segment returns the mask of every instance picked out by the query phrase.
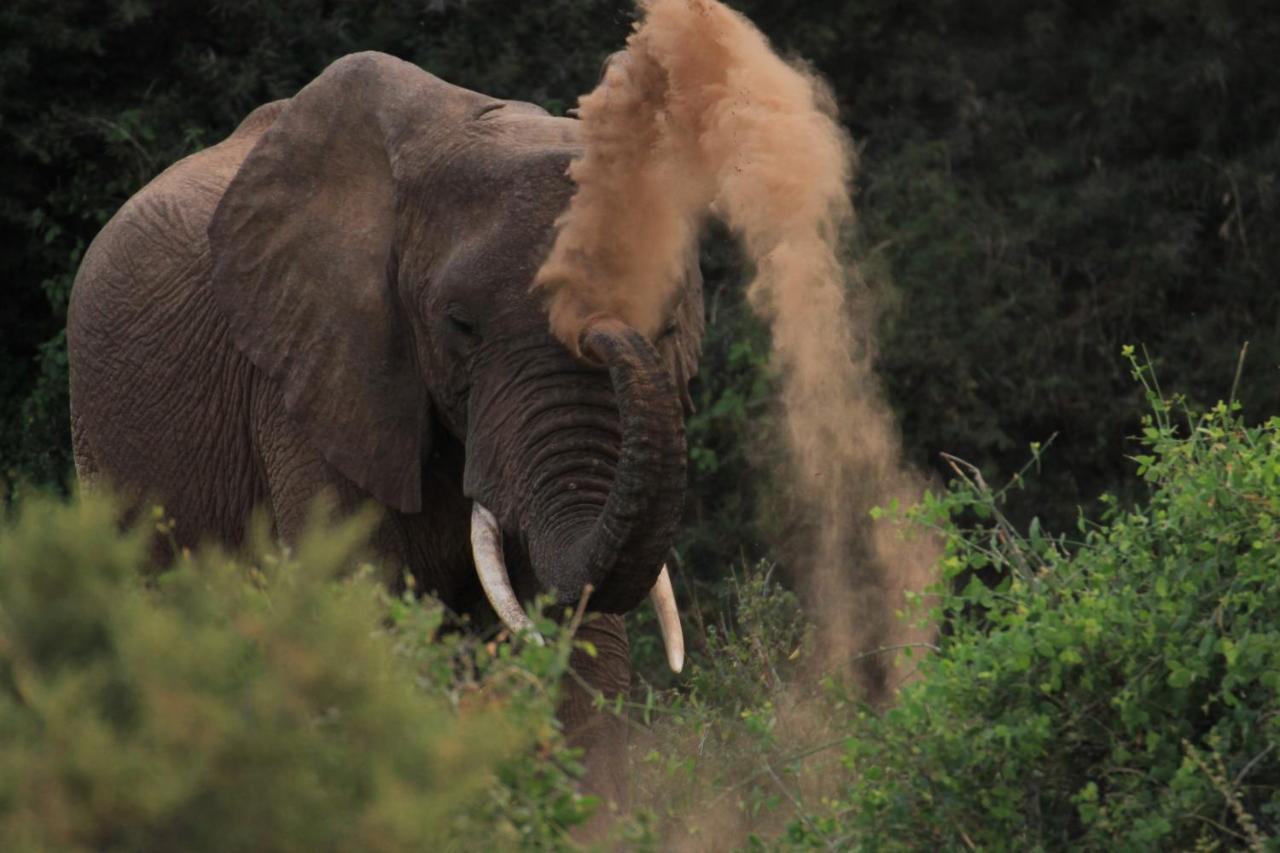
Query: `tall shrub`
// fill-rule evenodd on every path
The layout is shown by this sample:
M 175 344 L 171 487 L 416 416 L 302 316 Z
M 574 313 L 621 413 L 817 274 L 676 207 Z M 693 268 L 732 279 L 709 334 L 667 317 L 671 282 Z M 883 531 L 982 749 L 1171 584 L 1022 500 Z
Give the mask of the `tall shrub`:
M 592 803 L 573 791 L 576 758 L 563 747 L 554 721 L 555 687 L 568 659 L 568 639 L 542 647 L 489 646 L 456 632 L 437 642 L 444 612 L 434 604 L 390 597 L 368 568 L 350 573 L 367 525 L 359 521 L 309 536 L 292 555 L 266 546 L 245 561 L 212 551 L 186 556 L 174 570 L 158 575 L 148 571 L 148 528 L 119 534 L 113 507 L 95 499 L 65 505 L 30 498 L 0 530 L 0 850 L 225 851 L 471 849 L 477 837 L 496 849 L 565 845 L 567 830 L 589 816 Z

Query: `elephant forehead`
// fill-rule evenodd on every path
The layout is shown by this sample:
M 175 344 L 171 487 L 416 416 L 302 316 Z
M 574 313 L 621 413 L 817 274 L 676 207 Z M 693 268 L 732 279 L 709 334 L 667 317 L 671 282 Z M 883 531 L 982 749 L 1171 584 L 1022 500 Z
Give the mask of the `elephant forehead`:
M 501 140 L 506 145 L 540 147 L 580 146 L 580 122 L 575 119 L 552 116 L 540 107 L 526 102 L 509 101 L 493 101 L 482 106 L 477 110 L 469 127 L 473 134 Z
M 527 263 L 536 266 L 549 250 L 558 217 L 567 206 L 575 188 L 566 171 L 576 152 L 572 148 L 531 148 L 469 151 L 443 162 L 430 181 L 411 191 L 413 214 L 402 223 L 411 233 L 401 235 L 426 250 L 419 257 L 457 264 L 459 255 L 504 258 L 506 263 Z
M 446 248 L 437 267 L 436 279 L 444 291 L 491 291 L 510 288 L 529 290 L 535 274 L 549 250 L 554 237 L 551 221 L 541 227 L 517 216 L 503 216 L 491 220 L 486 227 L 471 229 L 463 239 L 456 240 Z
M 570 163 L 580 152 L 577 147 L 520 145 L 516 146 L 493 146 L 481 155 L 486 161 L 479 171 L 484 171 L 484 183 L 490 200 L 501 208 L 511 210 L 522 208 L 525 213 L 551 212 L 555 216 L 566 206 L 575 186 L 568 173 Z

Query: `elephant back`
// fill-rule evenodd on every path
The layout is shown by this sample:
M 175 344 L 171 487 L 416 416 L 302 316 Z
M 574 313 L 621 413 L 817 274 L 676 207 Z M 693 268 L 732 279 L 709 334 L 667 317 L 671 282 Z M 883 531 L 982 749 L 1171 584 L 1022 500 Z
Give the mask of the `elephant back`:
M 240 540 L 248 507 L 226 499 L 220 465 L 251 485 L 243 503 L 261 499 L 247 440 L 237 440 L 228 422 L 245 416 L 248 364 L 225 346 L 227 330 L 216 312 L 208 285 L 210 268 L 207 225 L 217 204 L 248 152 L 281 112 L 286 102 L 277 101 L 255 109 L 225 141 L 176 162 L 131 198 L 104 227 L 87 250 L 71 291 L 67 327 L 73 447 L 77 473 L 84 487 L 116 490 L 134 501 L 156 500 L 182 522 L 176 532 L 180 544 L 195 544 L 203 539 Z

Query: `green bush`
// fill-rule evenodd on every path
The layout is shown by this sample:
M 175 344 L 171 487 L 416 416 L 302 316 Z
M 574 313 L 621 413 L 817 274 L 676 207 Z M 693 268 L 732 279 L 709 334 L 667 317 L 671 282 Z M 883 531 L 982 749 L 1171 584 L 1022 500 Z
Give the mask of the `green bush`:
M 715 608 L 718 616 L 704 623 L 700 608 L 685 613 L 696 648 L 679 688 L 659 691 L 644 683 L 630 714 L 646 728 L 631 738 L 631 761 L 637 811 L 631 826 L 638 849 L 726 849 L 729 843 L 781 836 L 792 819 L 807 819 L 803 799 L 830 787 L 826 782 L 850 727 L 861 723 L 868 711 L 841 689 L 837 680 L 817 677 L 814 630 L 795 594 L 779 583 L 776 566 L 762 561 L 733 574 Z
M 1155 412 L 1144 423 L 1136 469 L 1151 494 L 1132 511 L 1112 505 L 1100 523 L 1079 522 L 1079 538 L 1049 537 L 1034 520 L 1024 535 L 1003 516 L 1004 493 L 992 494 L 972 468 L 947 496 L 930 500 L 920 512 L 948 538 L 944 571 L 950 581 L 969 579 L 959 592 L 941 591 L 936 612 L 949 629 L 895 709 L 852 733 L 844 755 L 850 771 L 842 792 L 825 814 L 792 827 L 796 841 L 855 839 L 857 846 L 876 848 L 1117 849 L 1256 847 L 1280 831 L 1280 503 L 1280 417 L 1248 428 L 1235 405 L 1220 404 L 1201 416 L 1161 397 L 1150 368 L 1133 364 Z M 964 528 L 952 520 L 975 515 L 990 521 Z
M 572 792 L 577 759 L 563 748 L 554 722 L 555 686 L 568 661 L 569 641 L 563 638 L 544 647 L 483 644 L 461 631 L 436 639 L 445 617 L 439 605 L 390 596 L 352 556 L 369 528 L 359 519 L 308 537 L 293 555 L 265 546 L 248 562 L 210 551 L 187 557 L 163 575 L 147 571 L 150 528 L 118 533 L 114 508 L 99 499 L 62 504 L 30 497 L 0 530 L 0 848 L 7 851 L 344 850 L 465 849 L 479 836 L 494 848 L 563 846 L 567 830 L 590 816 L 592 802 Z
M 850 685 L 847 672 L 821 668 L 798 604 L 760 569 L 744 574 L 720 623 L 705 627 L 708 648 L 694 657 L 685 692 L 645 697 L 636 712 L 653 721 L 649 740 L 637 739 L 634 758 L 641 796 L 663 841 L 696 845 L 727 836 L 767 849 L 1217 849 L 1237 847 L 1276 849 L 1280 810 L 1280 417 L 1248 427 L 1235 403 L 1193 415 L 1182 399 L 1164 400 L 1149 365 L 1133 365 L 1154 413 L 1144 422 L 1135 463 L 1143 499 L 1130 509 L 1109 498 L 1100 522 L 1081 520 L 1072 536 L 1052 536 L 1034 519 L 1021 531 L 1006 514 L 1014 495 L 1025 496 L 1023 475 L 994 492 L 976 468 L 954 459 L 956 482 L 912 512 L 946 539 L 945 582 L 912 611 L 943 626 L 935 651 L 925 657 L 910 648 L 917 673 L 887 712 L 869 708 Z
M 1161 396 L 1149 366 L 1134 367 L 1153 408 L 1133 462 L 1148 497 L 1129 509 L 1112 499 L 1099 523 L 1082 519 L 1072 536 L 1049 535 L 1036 520 L 1020 531 L 1006 515 L 1023 477 L 994 492 L 975 469 L 955 459 L 957 482 L 914 512 L 946 538 L 945 584 L 921 601 L 945 630 L 890 710 L 868 708 L 840 671 L 823 671 L 815 637 L 795 596 L 779 585 L 768 563 L 737 573 L 718 602 L 689 607 L 690 673 L 671 690 L 640 683 L 630 707 L 636 815 L 615 825 L 615 837 L 635 850 L 736 841 L 767 849 L 1124 849 L 1274 846 L 1280 818 L 1280 417 L 1249 427 L 1234 403 L 1199 415 Z M 572 790 L 580 766 L 558 737 L 553 710 L 570 642 L 515 648 L 449 629 L 439 605 L 387 593 L 356 555 L 367 526 L 359 520 L 310 536 L 292 553 L 260 545 L 240 559 L 210 551 L 184 556 L 170 572 L 155 573 L 147 556 L 150 528 L 120 533 L 108 503 L 24 498 L 0 531 L 0 850 L 405 849 L 463 847 L 480 836 L 497 848 L 565 849 L 594 804 Z

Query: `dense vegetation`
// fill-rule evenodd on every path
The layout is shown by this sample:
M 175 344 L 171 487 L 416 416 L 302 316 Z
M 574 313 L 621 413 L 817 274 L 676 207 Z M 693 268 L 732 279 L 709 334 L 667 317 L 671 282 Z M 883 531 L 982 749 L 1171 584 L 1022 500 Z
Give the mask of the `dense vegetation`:
M 1280 41 L 1280 19 L 1263 4 L 1132 2 L 1101 10 L 1056 3 L 837 0 L 789 2 L 737 2 L 786 52 L 809 58 L 832 82 L 842 112 L 863 148 L 859 195 L 864 263 L 893 295 L 883 320 L 881 371 L 916 463 L 941 468 L 937 452 L 954 452 L 992 472 L 1014 471 L 1028 441 L 1060 435 L 1035 501 L 1040 513 L 1064 525 L 1103 490 L 1121 487 L 1126 437 L 1142 408 L 1115 357 L 1122 343 L 1143 342 L 1160 358 L 1163 377 L 1206 405 L 1224 396 L 1241 342 L 1252 340 L 1241 388 L 1247 411 L 1266 415 L 1280 406 L 1280 251 L 1277 247 L 1280 73 L 1269 48 Z M 188 4 L 155 0 L 13 0 L 0 11 L 0 264 L 10 281 L 0 329 L 0 472 L 33 483 L 64 483 L 69 471 L 65 360 L 61 331 L 68 288 L 85 245 L 124 199 L 175 158 L 222 138 L 253 105 L 292 94 L 336 56 L 364 47 L 390 51 L 462 85 L 563 110 L 594 84 L 603 57 L 623 43 L 632 11 L 623 0 L 563 0 L 534 4 L 414 0 Z M 685 544 L 690 564 L 715 568 L 745 545 L 750 556 L 762 556 L 748 459 L 770 454 L 750 441 L 769 386 L 760 381 L 768 347 L 739 300 L 741 279 L 732 250 L 713 240 L 705 257 L 712 328 L 693 424 L 696 534 Z
M 930 654 L 908 649 L 918 668 L 887 713 L 867 708 L 838 669 L 816 672 L 812 634 L 797 602 L 762 565 L 732 578 L 731 606 L 720 613 L 680 690 L 640 690 L 630 709 L 637 810 L 611 830 L 636 850 L 750 842 L 769 849 L 1114 849 L 1264 847 L 1280 833 L 1280 448 L 1280 417 L 1250 428 L 1227 403 L 1200 417 L 1161 400 L 1153 385 L 1137 474 L 1148 494 L 1129 510 L 1108 499 L 1103 517 L 1056 537 L 1035 521 L 1022 533 L 1005 515 L 1014 488 L 993 492 L 972 468 L 914 513 L 947 538 L 946 575 L 989 572 L 995 583 L 942 584 L 909 618 L 945 618 L 948 628 Z M 174 571 L 156 575 L 145 556 L 152 523 L 121 535 L 108 505 L 28 499 L 0 531 L 0 841 L 5 850 L 445 849 L 565 847 L 596 804 L 572 792 L 579 765 L 560 740 L 552 713 L 570 642 L 544 619 L 542 629 L 559 640 L 546 647 L 486 643 L 465 632 L 435 636 L 444 619 L 438 606 L 390 596 L 354 555 L 365 527 L 358 521 L 306 539 L 292 556 L 263 544 L 246 560 L 210 552 L 185 557 Z
M 571 787 L 576 761 L 558 742 L 554 726 L 554 684 L 568 661 L 568 640 L 545 647 L 484 646 L 464 632 L 435 637 L 445 617 L 440 606 L 393 597 L 352 559 L 370 525 L 358 520 L 304 541 L 292 556 L 264 544 L 244 563 L 212 551 L 183 559 L 175 569 L 157 576 L 148 563 L 150 523 L 121 535 L 111 505 L 99 499 L 65 505 L 31 498 L 0 534 L 0 845 L 8 850 L 403 850 L 442 845 L 461 850 L 477 831 L 506 847 L 553 843 L 592 806 Z
M 721 836 L 771 847 L 992 848 L 1259 846 L 1280 833 L 1280 420 L 1280 209 L 1275 178 L 1280 171 L 1280 19 L 1263 4 L 1135 1 L 1104 9 L 1080 4 L 869 0 L 735 1 L 785 52 L 808 58 L 828 79 L 861 149 L 858 252 L 882 306 L 879 368 L 914 462 L 954 481 L 915 515 L 944 533 L 949 583 L 923 602 L 947 627 L 911 682 L 888 714 L 867 708 L 838 672 L 819 672 L 803 607 L 779 582 L 758 510 L 761 477 L 776 450 L 759 440 L 771 397 L 765 334 L 742 302 L 740 260 L 721 234 L 704 246 L 710 329 L 690 430 L 692 492 L 680 551 L 692 649 L 691 674 L 668 692 L 652 631 L 637 616 L 634 765 L 640 812 L 615 830 L 638 847 Z M 211 849 L 401 849 L 428 837 L 449 848 L 481 831 L 499 846 L 558 846 L 593 805 L 571 792 L 576 764 L 557 739 L 551 712 L 568 640 L 543 649 L 490 646 L 462 632 L 432 643 L 443 614 L 387 595 L 356 569 L 358 523 L 285 555 L 264 544 L 247 556 L 196 554 L 163 578 L 151 572 L 139 532 L 117 534 L 107 506 L 31 497 L 69 482 L 64 319 L 70 283 L 89 240 L 127 197 L 175 159 L 222 138 L 253 105 L 291 94 L 340 54 L 385 49 L 466 87 L 564 110 L 595 83 L 602 58 L 623 43 L 632 8 L 620 0 L 383 0 L 180 3 L 163 0 L 11 0 L 0 8 L 0 263 L 9 279 L 0 325 L 0 490 L 9 496 L 0 545 L 0 849 L 14 849 Z M 1119 354 L 1126 343 L 1143 342 L 1181 403 L 1135 385 Z M 1028 443 L 1058 438 L 1010 488 L 990 490 L 1022 470 Z

